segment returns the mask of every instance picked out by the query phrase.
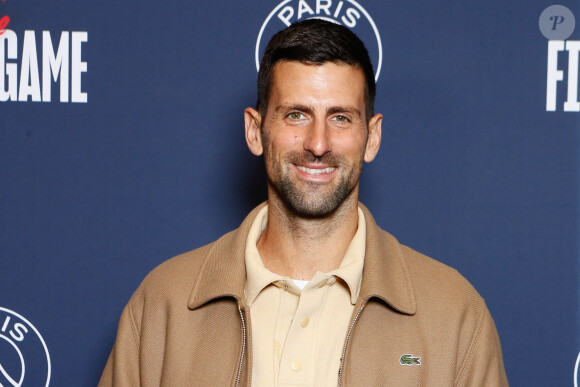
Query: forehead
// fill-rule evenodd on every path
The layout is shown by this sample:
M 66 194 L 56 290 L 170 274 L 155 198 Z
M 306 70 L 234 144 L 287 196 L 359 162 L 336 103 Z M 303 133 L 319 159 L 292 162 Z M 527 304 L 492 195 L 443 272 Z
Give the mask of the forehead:
M 273 70 L 269 106 L 284 104 L 335 105 L 350 105 L 361 109 L 364 105 L 364 97 L 365 81 L 363 72 L 360 68 L 342 63 L 326 62 L 322 64 L 307 64 L 290 61 L 283 61 L 276 64 Z

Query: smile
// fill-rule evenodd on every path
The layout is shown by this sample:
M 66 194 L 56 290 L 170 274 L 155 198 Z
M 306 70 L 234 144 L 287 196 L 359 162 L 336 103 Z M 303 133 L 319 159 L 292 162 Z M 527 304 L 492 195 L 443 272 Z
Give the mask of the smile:
M 309 174 L 314 175 L 319 175 L 325 173 L 330 173 L 336 169 L 335 167 L 331 167 L 319 169 L 313 169 L 298 165 L 296 165 L 297 168 L 302 171 Z

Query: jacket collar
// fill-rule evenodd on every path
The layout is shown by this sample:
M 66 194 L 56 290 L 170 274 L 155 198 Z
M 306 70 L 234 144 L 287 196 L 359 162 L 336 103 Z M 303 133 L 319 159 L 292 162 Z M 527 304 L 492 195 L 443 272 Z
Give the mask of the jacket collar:
M 409 271 L 398 241 L 391 235 L 378 227 L 368 209 L 359 202 L 360 207 L 364 213 L 366 221 L 366 252 L 360 293 L 359 298 L 366 301 L 374 297 L 381 299 L 399 312 L 412 315 L 416 313 L 416 303 Z M 232 297 L 244 303 L 244 290 L 246 278 L 245 257 L 245 245 L 249 230 L 258 212 L 266 203 L 262 203 L 249 214 L 239 228 L 225 235 L 212 244 L 199 272 L 194 282 L 188 305 L 189 309 L 195 309 L 215 299 L 225 297 Z
M 215 299 L 223 297 L 233 297 L 240 302 L 244 300 L 244 291 L 246 278 L 245 257 L 245 248 L 248 232 L 257 214 L 266 203 L 264 202 L 249 213 L 242 223 L 239 228 L 225 235 L 210 245 L 211 249 L 207 255 L 195 280 L 188 304 L 189 309 L 195 309 Z
M 401 313 L 412 315 L 416 313 L 416 302 L 409 270 L 399 242 L 389 233 L 381 229 L 375 222 L 369 210 L 359 202 L 359 206 L 365 214 L 367 232 L 366 239 L 366 253 L 360 294 L 359 298 L 366 301 L 374 297 L 379 298 Z

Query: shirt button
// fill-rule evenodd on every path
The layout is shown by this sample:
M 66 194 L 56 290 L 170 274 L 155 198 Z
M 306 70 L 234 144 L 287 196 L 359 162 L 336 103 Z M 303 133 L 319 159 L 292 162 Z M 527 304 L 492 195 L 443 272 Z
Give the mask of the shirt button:
M 309 323 L 309 319 L 310 318 L 306 317 L 302 320 L 301 325 L 304 329 Z
M 321 288 L 325 286 L 327 284 L 328 280 L 329 279 L 326 279 L 322 281 L 318 284 L 319 289 L 320 288 Z
M 302 369 L 302 365 L 300 361 L 296 360 L 294 360 L 291 362 L 291 366 L 292 370 L 296 371 L 300 371 Z

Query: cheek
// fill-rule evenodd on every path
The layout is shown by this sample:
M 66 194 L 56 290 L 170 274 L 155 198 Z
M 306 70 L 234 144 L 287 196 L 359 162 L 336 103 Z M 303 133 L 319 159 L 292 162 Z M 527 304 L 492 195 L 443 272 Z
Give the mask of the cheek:
M 263 137 L 264 158 L 267 166 L 272 167 L 277 164 L 279 164 L 282 156 L 283 151 L 281 149 L 279 142 L 278 136 L 271 133 L 264 136 Z
M 345 136 L 335 139 L 335 141 L 333 149 L 343 154 L 358 158 L 364 154 L 366 145 L 366 136 L 362 135 L 356 136 Z
M 288 151 L 296 150 L 300 148 L 302 141 L 301 137 L 297 133 L 290 131 L 283 131 L 281 130 L 274 134 L 271 134 L 269 144 L 270 150 L 277 153 L 284 153 Z

